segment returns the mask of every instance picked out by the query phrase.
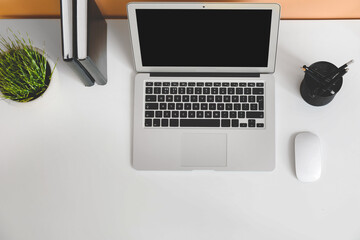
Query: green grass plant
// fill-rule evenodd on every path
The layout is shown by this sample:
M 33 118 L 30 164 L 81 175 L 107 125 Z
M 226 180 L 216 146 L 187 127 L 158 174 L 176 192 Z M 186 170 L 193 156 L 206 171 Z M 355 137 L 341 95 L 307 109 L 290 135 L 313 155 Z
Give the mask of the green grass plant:
M 11 36 L 4 37 L 0 35 L 0 87 L 1 97 L 7 99 L 19 102 L 28 102 L 35 99 L 44 93 L 48 86 L 54 69 L 46 74 L 48 65 L 45 56 L 45 52 L 43 49 L 41 53 L 33 46 L 33 44 L 28 35 L 25 40 L 20 34 L 16 34 L 10 30 Z

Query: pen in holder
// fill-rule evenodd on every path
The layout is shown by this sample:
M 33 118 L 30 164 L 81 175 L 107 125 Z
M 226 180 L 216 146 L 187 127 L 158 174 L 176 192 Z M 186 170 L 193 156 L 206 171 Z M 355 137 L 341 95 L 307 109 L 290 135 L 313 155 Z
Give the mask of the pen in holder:
M 304 78 L 300 86 L 300 92 L 302 97 L 305 101 L 311 105 L 316 106 L 323 106 L 327 104 L 332 101 L 336 94 L 341 88 L 343 81 L 343 76 L 348 70 L 347 66 L 353 62 L 353 59 L 339 68 L 333 64 L 328 62 L 323 61 L 317 62 L 313 64 L 308 67 L 305 64 L 302 68 L 305 73 Z

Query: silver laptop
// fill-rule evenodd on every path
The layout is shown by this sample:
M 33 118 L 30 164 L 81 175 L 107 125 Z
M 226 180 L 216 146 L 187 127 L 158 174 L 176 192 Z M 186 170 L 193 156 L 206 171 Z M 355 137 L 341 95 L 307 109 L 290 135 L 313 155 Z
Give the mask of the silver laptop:
M 140 170 L 220 170 L 243 171 L 272 171 L 275 167 L 275 123 L 274 74 L 280 13 L 280 6 L 275 4 L 211 3 L 129 3 L 128 14 L 136 71 L 134 95 L 133 150 L 133 168 Z

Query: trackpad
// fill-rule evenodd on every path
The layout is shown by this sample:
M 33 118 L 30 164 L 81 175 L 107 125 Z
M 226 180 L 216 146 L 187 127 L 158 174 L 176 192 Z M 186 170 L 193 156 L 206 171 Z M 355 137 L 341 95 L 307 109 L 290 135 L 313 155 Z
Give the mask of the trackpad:
M 227 146 L 227 134 L 209 134 L 188 133 L 182 135 L 181 152 L 181 165 L 188 167 L 211 167 L 226 166 Z

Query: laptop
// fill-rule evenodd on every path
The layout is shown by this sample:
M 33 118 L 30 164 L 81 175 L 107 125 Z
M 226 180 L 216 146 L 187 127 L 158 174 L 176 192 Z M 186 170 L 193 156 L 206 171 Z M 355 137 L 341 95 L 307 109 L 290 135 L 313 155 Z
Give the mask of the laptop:
M 278 32 L 280 15 L 280 6 L 275 4 L 215 3 L 147 3 L 128 3 L 128 16 L 136 71 L 134 93 L 133 143 L 132 164 L 135 169 L 142 170 L 216 170 L 239 171 L 272 171 L 275 167 L 275 100 L 274 77 Z

